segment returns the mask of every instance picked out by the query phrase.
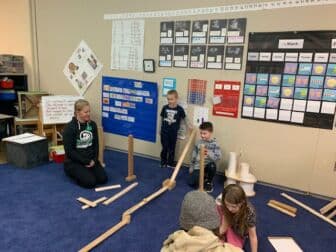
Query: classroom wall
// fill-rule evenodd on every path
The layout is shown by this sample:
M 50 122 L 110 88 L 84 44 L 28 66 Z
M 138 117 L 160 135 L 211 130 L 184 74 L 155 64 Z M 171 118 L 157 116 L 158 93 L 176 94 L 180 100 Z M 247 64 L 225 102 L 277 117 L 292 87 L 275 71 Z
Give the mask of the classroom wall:
M 25 71 L 28 75 L 28 81 L 29 89 L 32 90 L 39 88 L 36 80 L 35 69 L 36 69 L 34 59 L 33 32 L 32 27 L 30 5 L 30 0 L 1 0 L 0 4 L 1 14 L 0 30 L 2 35 L 1 34 L 0 47 L 0 54 L 9 54 L 20 55 L 24 56 L 25 64 Z
M 130 71 L 116 71 L 109 68 L 110 62 L 111 34 L 112 22 L 103 20 L 103 14 L 127 12 L 137 12 L 159 10 L 167 10 L 213 6 L 220 6 L 224 4 L 244 3 L 257 1 L 221 1 L 217 0 L 209 1 L 195 0 L 191 1 L 169 0 L 171 1 L 145 0 L 132 1 L 126 0 L 102 0 L 98 1 L 88 0 L 61 0 L 57 1 L 49 0 L 36 0 L 36 12 L 41 89 L 56 94 L 76 94 L 75 90 L 69 83 L 62 72 L 66 61 L 83 38 L 94 51 L 104 66 L 102 73 L 97 77 L 85 95 L 92 105 L 93 117 L 99 124 L 101 120 L 101 75 L 134 78 L 158 82 L 160 91 L 163 77 L 177 77 L 177 89 L 182 99 L 186 101 L 187 87 L 187 81 L 190 77 L 208 80 L 207 97 L 207 105 L 211 109 L 211 100 L 214 80 L 229 80 L 244 81 L 245 63 L 241 71 L 229 71 L 165 68 L 158 68 L 154 74 Z M 219 167 L 220 172 L 227 166 L 228 152 L 233 151 L 242 152 L 242 160 L 250 163 L 253 172 L 257 177 L 261 181 L 334 197 L 336 196 L 336 172 L 334 172 L 336 137 L 335 130 L 324 130 L 300 127 L 242 119 L 235 119 L 209 116 L 215 127 L 215 136 L 222 148 L 224 155 Z M 328 6 L 320 6 L 238 13 L 194 16 L 180 18 L 146 19 L 145 24 L 145 39 L 144 58 L 152 58 L 158 61 L 159 36 L 159 21 L 243 17 L 247 17 L 247 32 L 266 32 L 312 30 L 330 30 L 335 29 L 334 16 L 336 5 Z M 136 140 L 135 147 L 136 152 L 159 158 L 160 142 L 152 143 Z M 126 137 L 109 134 L 105 134 L 106 146 L 127 150 L 127 141 Z M 161 107 L 165 100 L 160 93 L 159 102 Z M 184 142 L 180 142 L 178 149 L 180 153 Z M 187 112 L 192 116 L 192 109 L 190 105 Z M 246 56 L 246 41 L 244 61 Z

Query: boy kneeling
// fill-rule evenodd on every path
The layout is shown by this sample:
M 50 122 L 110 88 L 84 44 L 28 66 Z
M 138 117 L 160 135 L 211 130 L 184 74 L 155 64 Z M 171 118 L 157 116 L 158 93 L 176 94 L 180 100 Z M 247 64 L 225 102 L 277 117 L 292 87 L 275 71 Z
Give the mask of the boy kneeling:
M 190 176 L 188 180 L 188 184 L 196 189 L 199 185 L 199 181 L 200 159 L 200 150 L 202 143 L 205 147 L 205 158 L 204 163 L 205 167 L 204 178 L 204 190 L 208 192 L 213 192 L 213 185 L 212 181 L 216 173 L 216 162 L 221 159 L 221 151 L 219 146 L 214 138 L 212 138 L 213 130 L 213 126 L 211 122 L 203 122 L 199 127 L 201 139 L 197 141 L 193 150 L 189 172 Z

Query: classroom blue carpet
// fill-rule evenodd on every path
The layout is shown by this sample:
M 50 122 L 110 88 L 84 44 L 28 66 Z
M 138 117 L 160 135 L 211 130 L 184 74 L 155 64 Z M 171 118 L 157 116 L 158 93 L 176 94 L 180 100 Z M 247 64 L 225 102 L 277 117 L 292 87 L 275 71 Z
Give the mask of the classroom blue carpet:
M 64 173 L 62 164 L 52 163 L 28 170 L 16 168 L 10 165 L 0 165 L 0 197 L 1 201 L 0 214 L 0 251 L 77 251 L 105 231 L 120 221 L 122 213 L 128 208 L 140 201 L 149 194 L 160 188 L 162 181 L 169 177 L 173 170 L 161 169 L 157 160 L 140 157 L 135 157 L 135 167 L 139 185 L 133 190 L 108 206 L 100 205 L 93 209 L 82 210 L 76 198 L 80 196 L 93 200 L 103 196 L 110 197 L 119 190 L 113 190 L 102 192 L 80 188 L 67 178 Z M 180 204 L 185 194 L 191 190 L 186 184 L 188 169 L 181 169 L 175 190 L 167 192 L 152 202 L 137 211 L 133 214 L 131 223 L 123 228 L 93 250 L 96 251 L 106 251 L 137 252 L 160 251 L 162 243 L 170 233 L 178 229 L 178 220 Z M 257 210 L 258 217 L 257 230 L 259 241 L 259 252 L 275 251 L 267 240 L 267 236 L 292 236 L 305 252 L 327 252 L 336 251 L 336 229 L 330 225 L 298 207 L 298 213 L 296 218 L 290 217 L 265 206 L 270 198 L 289 203 L 280 196 L 280 190 L 256 184 L 256 197 L 251 199 Z M 127 155 L 116 151 L 105 151 L 106 170 L 109 176 L 109 184 L 120 184 L 124 187 L 128 184 L 123 181 L 127 171 Z M 327 203 L 323 200 L 292 193 L 288 193 L 315 209 L 319 209 Z M 215 189 L 212 194 L 216 196 L 220 193 L 224 179 L 218 175 L 215 179 Z

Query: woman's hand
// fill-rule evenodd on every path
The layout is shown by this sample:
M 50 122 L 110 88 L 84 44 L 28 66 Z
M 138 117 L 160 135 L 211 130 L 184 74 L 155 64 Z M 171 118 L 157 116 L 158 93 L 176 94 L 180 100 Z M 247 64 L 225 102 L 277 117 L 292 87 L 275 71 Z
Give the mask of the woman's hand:
M 86 165 L 87 168 L 90 168 L 94 166 L 95 164 L 94 160 L 91 160 L 89 164 L 90 165 Z

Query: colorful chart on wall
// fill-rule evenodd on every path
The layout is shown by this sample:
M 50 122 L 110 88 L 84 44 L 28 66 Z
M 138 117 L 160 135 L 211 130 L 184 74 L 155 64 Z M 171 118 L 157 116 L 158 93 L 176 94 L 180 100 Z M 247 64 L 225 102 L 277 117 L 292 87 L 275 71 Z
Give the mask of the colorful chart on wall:
M 244 88 L 243 93 L 242 112 L 241 117 L 245 118 L 278 122 L 317 128 L 332 129 L 334 119 L 336 103 L 336 31 L 303 31 L 301 32 L 255 33 L 249 33 L 249 41 Z
M 188 98 L 187 100 L 188 104 L 201 105 L 202 105 L 205 103 L 206 91 L 206 86 L 207 82 L 206 80 L 190 79 L 188 81 Z
M 220 116 L 232 117 L 237 118 L 238 114 L 239 100 L 240 89 L 241 83 L 236 81 L 226 81 L 216 80 L 214 84 L 213 110 L 213 115 Z
M 157 105 L 158 107 L 158 88 L 157 83 L 138 80 L 103 76 L 102 81 L 102 124 L 105 132 L 126 136 L 132 134 L 135 138 L 147 141 L 156 142 Z

